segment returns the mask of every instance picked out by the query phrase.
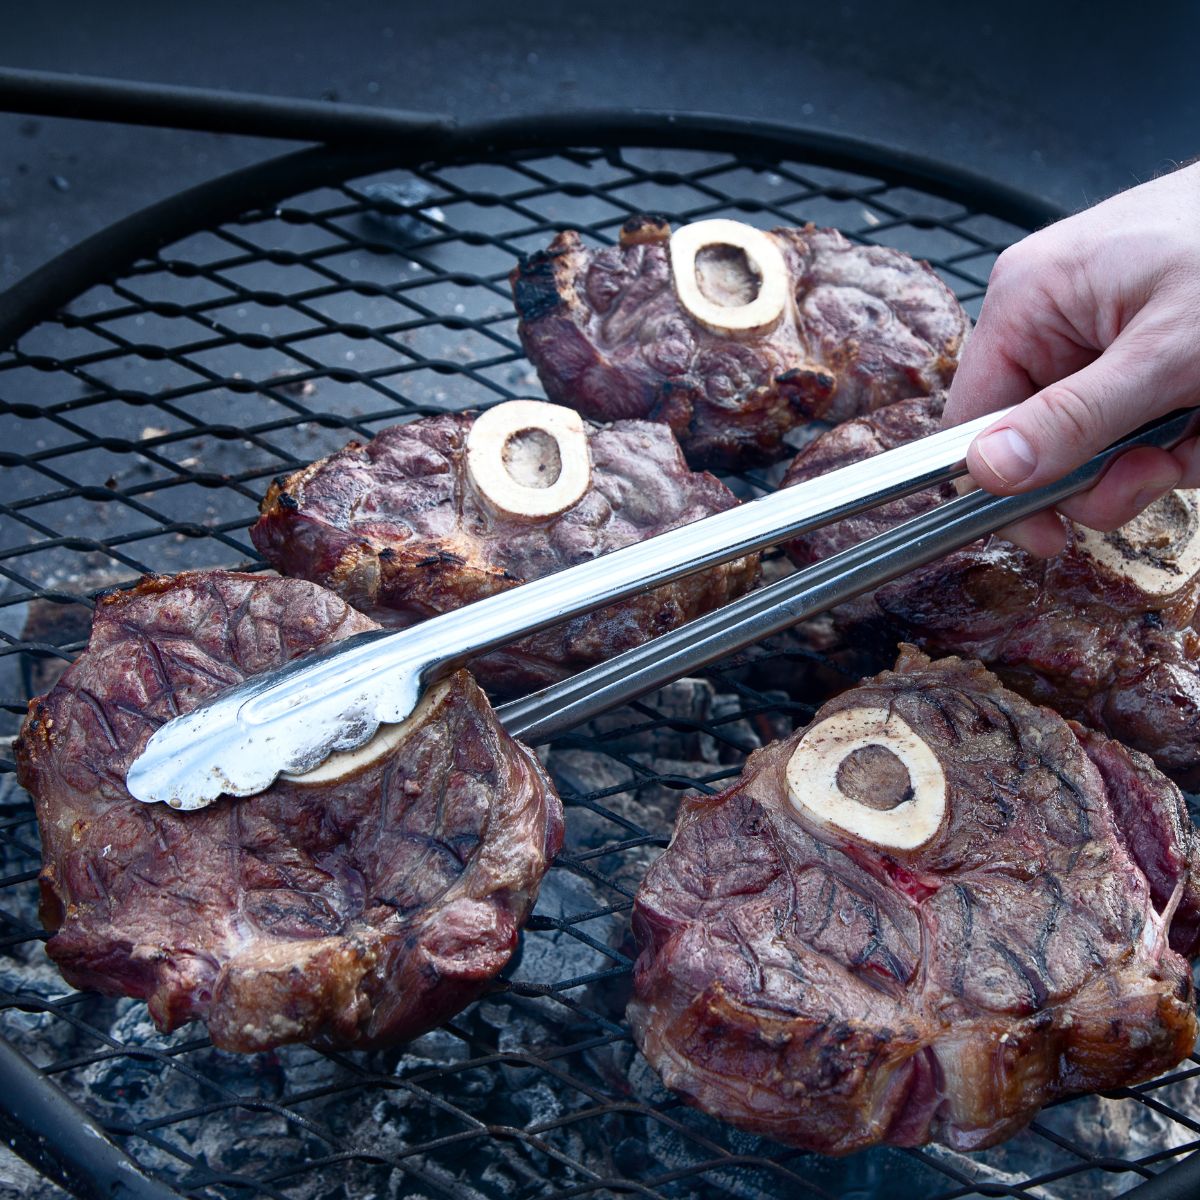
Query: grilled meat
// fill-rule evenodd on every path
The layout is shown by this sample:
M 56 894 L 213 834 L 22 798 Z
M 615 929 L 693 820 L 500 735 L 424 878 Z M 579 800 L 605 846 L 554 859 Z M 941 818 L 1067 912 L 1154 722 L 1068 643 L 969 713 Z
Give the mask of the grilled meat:
M 220 1048 L 250 1052 L 301 1040 L 329 1047 L 378 1046 L 421 1033 L 471 1001 L 507 962 L 562 833 L 561 804 L 534 756 L 504 733 L 482 694 L 464 671 L 429 691 L 398 740 L 380 758 L 332 783 L 308 784 L 281 779 L 261 794 L 184 813 L 134 800 L 124 786 L 125 773 L 156 727 L 232 684 L 375 624 L 323 589 L 307 582 L 219 572 L 148 579 L 99 603 L 88 648 L 48 695 L 32 702 L 16 748 L 20 781 L 34 796 L 43 843 L 42 919 L 54 933 L 46 948 L 72 986 L 143 998 L 164 1031 L 200 1019 Z
M 861 646 L 907 639 L 934 653 L 960 653 L 982 660 L 1015 690 L 1149 754 L 1161 769 L 1186 788 L 1200 785 L 1200 634 L 1196 626 L 1200 592 L 1200 492 L 1180 491 L 1162 499 L 1128 525 L 1109 535 L 1069 525 L 1069 546 L 1056 557 L 1041 561 L 996 536 L 972 545 L 881 588 L 872 597 L 844 607 L 836 614 L 844 640 Z M 908 401 L 826 432 L 796 458 L 783 482 L 788 486 L 932 431 L 941 409 L 936 399 Z M 807 564 L 927 508 L 950 493 L 949 485 L 796 539 L 788 549 L 798 564 Z
M 1144 825 L 1136 835 L 1171 844 L 1184 811 L 1176 788 L 1146 762 L 1009 692 L 980 665 L 951 658 L 935 663 L 907 648 L 895 667 L 827 704 L 808 728 L 754 754 L 733 786 L 719 796 L 694 796 L 684 803 L 670 847 L 650 870 L 635 900 L 634 927 L 640 946 L 630 1016 L 636 1040 L 667 1085 L 697 1106 L 749 1130 L 812 1150 L 840 1155 L 878 1142 L 916 1146 L 934 1138 L 964 1151 L 991 1145 L 1023 1127 L 1043 1104 L 1063 1094 L 1126 1085 L 1164 1071 L 1190 1054 L 1197 1031 L 1190 966 L 1167 942 L 1167 929 L 1197 857 L 1159 857 L 1168 874 L 1149 883 L 1120 825 L 1121 791 L 1139 790 Z
M 405 626 L 735 506 L 735 496 L 711 474 L 690 472 L 669 429 L 649 422 L 623 421 L 602 429 L 556 432 L 558 448 L 530 440 L 523 463 L 507 462 L 523 478 L 534 478 L 547 454 L 566 463 L 577 450 L 591 475 L 578 499 L 561 511 L 533 516 L 504 507 L 521 503 L 500 492 L 507 469 L 502 458 L 472 469 L 468 453 L 475 417 L 460 414 L 432 417 L 384 430 L 364 446 L 357 443 L 271 486 L 250 536 L 264 557 L 283 573 L 319 582 L 386 625 Z M 757 576 L 757 555 L 713 568 L 525 638 L 474 660 L 471 668 L 486 688 L 509 694 L 544 685 L 680 625 L 748 590 Z M 540 403 L 532 408 L 563 414 L 562 409 Z
M 784 434 L 813 417 L 839 421 L 948 384 L 970 322 L 956 299 L 928 265 L 889 248 L 853 245 L 833 229 L 781 228 L 766 234 L 749 228 L 748 252 L 717 241 L 687 259 L 681 279 L 690 286 L 687 268 L 693 269 L 703 306 L 677 289 L 672 266 L 673 243 L 666 220 L 640 216 L 625 223 L 618 246 L 596 250 L 584 246 L 577 232 L 561 232 L 547 249 L 524 259 L 510 275 L 524 350 L 537 369 L 548 397 L 596 419 L 645 418 L 669 423 L 694 465 L 731 468 L 772 461 L 786 453 Z M 779 276 L 781 305 L 773 325 L 720 329 L 720 311 L 735 314 Z

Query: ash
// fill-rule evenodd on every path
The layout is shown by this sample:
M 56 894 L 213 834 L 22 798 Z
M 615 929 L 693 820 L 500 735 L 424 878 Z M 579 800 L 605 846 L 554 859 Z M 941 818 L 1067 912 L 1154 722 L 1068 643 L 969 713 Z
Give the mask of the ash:
M 1049 1200 L 1117 1196 L 1142 1180 L 1140 1175 L 1088 1169 L 1088 1158 L 1132 1159 L 1191 1144 L 1196 1134 L 1169 1113 L 1200 1112 L 1200 1068 L 1191 1063 L 1131 1099 L 1087 1097 L 1048 1109 L 1029 1130 L 992 1151 L 968 1155 L 933 1146 L 917 1151 L 882 1149 L 836 1160 L 810 1156 L 742 1133 L 688 1107 L 667 1091 L 633 1045 L 623 1018 L 634 953 L 628 913 L 641 876 L 669 841 L 680 799 L 689 788 L 718 792 L 737 776 L 746 755 L 806 717 L 779 692 L 756 692 L 737 669 L 680 681 L 561 740 L 543 754 L 567 805 L 567 839 L 512 961 L 489 994 L 444 1026 L 390 1052 L 325 1053 L 303 1046 L 248 1057 L 217 1051 L 196 1026 L 160 1034 L 140 1002 L 73 993 L 41 949 L 33 880 L 10 884 L 0 896 L 0 912 L 16 942 L 0 969 L 0 1032 L 36 1065 L 56 1067 L 55 1082 L 111 1130 L 146 1170 L 195 1197 L 240 1197 L 257 1190 L 295 1200 L 520 1200 L 570 1188 L 599 1198 L 636 1192 L 677 1200 L 817 1195 L 925 1200 L 970 1188 Z M 9 816 L 0 841 L 0 868 L 11 881 L 38 866 L 36 826 L 9 777 L 0 777 L 0 808 Z M 56 1200 L 64 1194 L 11 1155 L 0 1154 L 0 1199 Z

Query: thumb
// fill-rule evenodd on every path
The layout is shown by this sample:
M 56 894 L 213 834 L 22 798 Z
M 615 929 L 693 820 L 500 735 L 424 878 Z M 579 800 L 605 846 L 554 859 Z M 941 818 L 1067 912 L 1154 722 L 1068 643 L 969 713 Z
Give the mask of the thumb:
M 1157 416 L 1198 400 L 1195 387 L 1160 344 L 1150 353 L 1140 345 L 1144 340 L 1123 335 L 1095 360 L 1082 369 L 1042 389 L 974 440 L 966 458 L 971 476 L 983 489 L 1002 494 L 1023 492 L 1057 480 L 1133 429 Z

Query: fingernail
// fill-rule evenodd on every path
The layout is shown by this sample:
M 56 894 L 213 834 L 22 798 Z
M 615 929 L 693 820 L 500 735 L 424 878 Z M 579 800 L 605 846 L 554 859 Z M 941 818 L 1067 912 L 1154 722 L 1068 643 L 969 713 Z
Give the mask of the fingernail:
M 990 470 L 1006 485 L 1015 485 L 1029 477 L 1036 468 L 1037 460 L 1032 448 L 1022 435 L 1009 426 L 987 432 L 974 442 L 976 452 Z
M 1146 486 L 1137 493 L 1134 500 L 1134 506 L 1139 512 L 1147 507 L 1173 490 L 1177 484 L 1174 480 L 1169 483 L 1165 483 L 1154 486 Z

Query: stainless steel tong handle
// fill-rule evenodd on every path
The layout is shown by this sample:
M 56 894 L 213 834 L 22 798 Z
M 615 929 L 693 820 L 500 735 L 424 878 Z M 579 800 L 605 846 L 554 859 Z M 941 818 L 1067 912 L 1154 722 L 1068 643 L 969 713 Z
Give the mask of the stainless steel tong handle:
M 261 791 L 283 772 L 298 774 L 314 768 L 332 753 L 364 744 L 382 724 L 400 722 L 410 715 L 424 686 L 474 655 L 605 605 L 963 474 L 965 454 L 973 438 L 1004 415 L 991 414 L 704 519 L 397 632 L 379 631 L 353 638 L 237 686 L 158 729 L 128 773 L 127 786 L 136 798 L 187 808 L 202 807 L 221 794 L 246 795 Z
M 1136 446 L 1153 445 L 1167 448 L 1182 440 L 1196 414 L 1193 410 L 1167 415 L 1112 446 L 1061 480 L 1025 494 L 1003 497 L 977 490 L 953 499 L 921 515 L 552 686 L 497 709 L 507 732 L 532 744 L 543 743 L 574 726 L 867 591 L 1014 522 L 1049 507 L 1094 483 L 1113 457 Z

